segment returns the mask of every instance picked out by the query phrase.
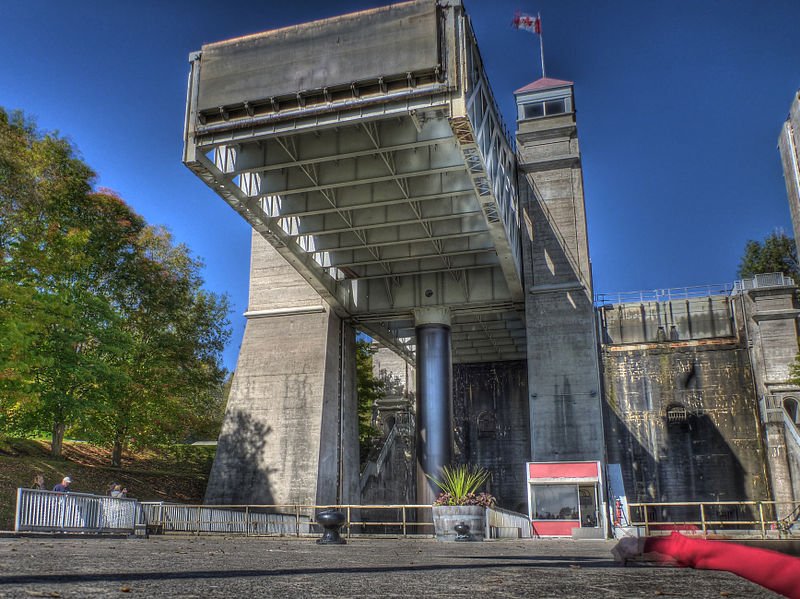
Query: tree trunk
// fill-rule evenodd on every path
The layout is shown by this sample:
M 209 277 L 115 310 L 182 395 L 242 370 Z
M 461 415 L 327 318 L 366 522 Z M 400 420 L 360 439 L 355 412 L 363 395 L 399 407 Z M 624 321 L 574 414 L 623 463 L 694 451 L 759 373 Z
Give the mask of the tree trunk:
M 111 467 L 121 468 L 121 463 L 123 451 L 123 445 L 121 440 L 115 439 L 113 446 L 111 460 Z
M 51 453 L 50 451 L 52 457 L 60 458 L 62 456 L 63 440 L 65 429 L 65 423 L 61 422 L 55 422 L 53 426 L 52 434 Z

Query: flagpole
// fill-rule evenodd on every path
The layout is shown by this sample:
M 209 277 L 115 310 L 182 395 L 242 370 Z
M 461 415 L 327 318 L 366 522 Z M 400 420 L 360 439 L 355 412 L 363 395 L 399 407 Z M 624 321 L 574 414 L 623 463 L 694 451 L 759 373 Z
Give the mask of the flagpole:
M 541 25 L 540 26 L 539 38 L 540 44 L 540 52 L 542 72 L 542 78 L 546 78 L 545 68 L 545 64 L 543 50 L 543 36 L 541 32 Z M 541 24 L 541 18 L 540 13 L 537 13 L 537 21 Z

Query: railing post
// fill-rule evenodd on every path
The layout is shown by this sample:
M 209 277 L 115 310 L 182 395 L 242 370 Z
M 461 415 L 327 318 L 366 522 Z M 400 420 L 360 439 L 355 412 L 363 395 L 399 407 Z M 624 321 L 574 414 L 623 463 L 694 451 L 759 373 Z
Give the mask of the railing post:
M 649 515 L 648 511 L 647 504 L 644 504 L 644 513 L 645 535 L 649 537 Z
M 703 535 L 706 536 L 707 534 L 707 526 L 706 522 L 704 504 L 700 502 L 700 509 L 701 523 Z
M 766 538 L 766 530 L 764 518 L 764 513 L 763 506 L 762 502 L 758 502 L 759 517 L 761 532 L 761 538 L 764 539 Z
M 245 518 L 246 536 L 249 536 L 250 528 L 250 518 L 249 505 L 245 506 Z
M 300 510 L 299 505 L 295 504 L 296 529 L 296 536 L 300 538 Z
M 199 506 L 197 506 L 197 517 L 196 521 L 197 525 L 196 534 L 198 537 L 200 533 L 201 511 L 203 509 Z
M 14 530 L 18 532 L 20 528 L 21 510 L 23 492 L 23 488 L 17 488 L 17 500 L 15 514 L 15 528 Z
M 402 525 L 403 537 L 407 539 L 406 508 L 404 504 L 402 507 Z
M 347 509 L 347 539 L 351 538 L 351 508 L 348 504 Z

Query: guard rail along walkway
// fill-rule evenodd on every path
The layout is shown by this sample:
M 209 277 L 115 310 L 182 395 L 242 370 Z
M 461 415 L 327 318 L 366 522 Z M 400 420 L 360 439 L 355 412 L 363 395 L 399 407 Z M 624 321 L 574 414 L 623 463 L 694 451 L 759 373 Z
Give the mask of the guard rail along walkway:
M 314 516 L 319 510 L 333 508 L 346 513 L 345 531 L 348 537 L 359 535 L 402 537 L 433 535 L 431 505 L 236 505 L 226 506 L 190 505 L 159 502 L 140 502 L 134 499 L 75 493 L 63 493 L 20 488 L 17 493 L 15 532 L 127 533 L 132 534 L 156 533 L 211 534 L 218 533 L 249 536 L 315 536 L 322 532 Z M 486 538 L 532 538 L 528 516 L 499 508 L 486 508 Z
M 93 533 L 125 533 L 134 534 L 145 531 L 146 522 L 140 503 L 134 499 L 122 498 L 76 493 L 63 493 L 50 491 L 18 488 L 15 518 L 15 532 L 70 532 Z

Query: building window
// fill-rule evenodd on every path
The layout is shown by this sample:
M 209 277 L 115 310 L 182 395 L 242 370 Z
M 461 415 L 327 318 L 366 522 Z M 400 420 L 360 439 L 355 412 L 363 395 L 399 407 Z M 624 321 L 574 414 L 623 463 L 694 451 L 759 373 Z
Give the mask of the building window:
M 677 405 L 670 407 L 667 411 L 667 420 L 669 424 L 676 423 L 681 423 L 687 420 L 688 413 L 685 407 L 681 405 Z
M 493 413 L 485 411 L 479 414 L 477 420 L 478 438 L 496 437 L 496 419 Z
M 544 103 L 535 103 L 533 104 L 528 104 L 524 105 L 524 118 L 534 118 L 544 116 Z
M 545 102 L 545 114 L 548 115 L 560 114 L 566 112 L 565 99 L 558 99 Z
M 526 119 L 542 117 L 566 113 L 570 110 L 570 104 L 567 98 L 561 98 L 559 99 L 536 102 L 526 103 L 522 105 L 522 116 Z
M 579 520 L 577 487 L 572 485 L 544 484 L 540 485 L 533 485 L 533 518 L 543 520 Z

